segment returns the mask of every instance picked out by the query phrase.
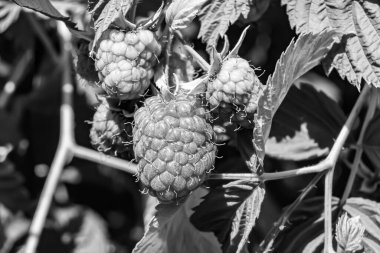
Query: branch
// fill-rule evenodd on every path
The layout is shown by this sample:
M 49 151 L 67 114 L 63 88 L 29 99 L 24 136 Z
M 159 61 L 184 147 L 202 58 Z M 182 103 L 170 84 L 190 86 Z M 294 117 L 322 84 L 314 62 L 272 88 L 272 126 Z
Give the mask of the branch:
M 62 97 L 62 103 L 60 109 L 60 133 L 59 144 L 48 175 L 40 197 L 37 208 L 30 227 L 25 249 L 25 253 L 35 253 L 37 248 L 41 233 L 45 223 L 47 215 L 63 169 L 65 165 L 74 155 L 80 158 L 106 165 L 133 174 L 137 174 L 137 165 L 127 161 L 103 155 L 101 153 L 76 145 L 74 137 L 74 113 L 72 105 L 72 95 L 74 90 L 71 78 L 71 52 L 70 33 L 63 23 L 59 23 L 58 29 L 63 40 L 63 54 L 62 59 L 64 70 L 63 76 Z
M 324 253 L 329 253 L 333 252 L 332 239 L 332 211 L 331 207 L 332 191 L 333 176 L 336 162 L 339 156 L 341 150 L 345 142 L 360 111 L 362 107 L 365 102 L 370 90 L 370 85 L 365 85 L 348 118 L 345 124 L 341 130 L 327 158 L 326 159 L 330 161 L 332 165 L 332 168 L 328 170 L 325 178 L 324 209 Z
M 63 168 L 71 154 L 70 149 L 74 142 L 73 135 L 73 110 L 71 104 L 71 96 L 73 89 L 71 81 L 70 47 L 70 41 L 65 40 L 64 43 L 63 57 L 64 68 L 62 92 L 63 100 L 60 110 L 60 139 L 57 150 L 39 200 L 37 208 L 30 227 L 25 249 L 25 253 L 35 253 L 37 248 L 38 244 L 54 194 L 56 190 Z
M 112 167 L 113 168 L 132 174 L 137 174 L 138 169 L 137 165 L 131 162 L 117 158 L 106 155 L 97 151 L 76 145 L 74 145 L 72 149 L 75 156 L 76 157 L 97 163 Z
M 258 253 L 270 252 L 271 249 L 275 240 L 280 232 L 284 230 L 286 224 L 289 218 L 294 211 L 308 194 L 315 186 L 316 184 L 326 172 L 327 171 L 322 171 L 313 178 L 309 183 L 302 191 L 302 192 L 297 198 L 285 211 L 281 216 L 275 223 L 274 225 L 271 229 L 267 234 L 265 238 L 261 243 L 257 252 Z
M 366 130 L 375 112 L 377 106 L 376 97 L 377 96 L 376 91 L 370 94 L 371 95 L 369 101 L 369 107 L 365 116 L 364 120 L 359 136 L 357 143 L 357 148 L 355 152 L 355 155 L 351 171 L 343 194 L 340 201 L 340 205 L 343 205 L 348 197 L 351 191 L 354 181 L 355 178 L 359 168 L 359 166 L 363 152 L 363 148 L 362 146 L 365 133 Z

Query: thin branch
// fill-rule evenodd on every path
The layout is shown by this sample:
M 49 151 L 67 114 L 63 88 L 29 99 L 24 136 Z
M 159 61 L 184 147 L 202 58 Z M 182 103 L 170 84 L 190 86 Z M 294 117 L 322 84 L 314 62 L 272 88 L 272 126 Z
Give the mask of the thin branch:
M 76 145 L 75 146 L 74 144 L 73 149 L 74 156 L 90 161 L 100 164 L 106 165 L 119 170 L 132 174 L 137 174 L 138 169 L 137 171 L 138 166 L 135 164 L 118 158 L 112 157 L 90 149 Z
M 376 107 L 377 106 L 376 101 L 376 93 L 372 93 L 370 97 L 369 103 L 369 107 L 365 116 L 364 120 L 359 136 L 357 143 L 357 148 L 355 152 L 355 156 L 353 162 L 352 168 L 343 194 L 340 201 L 340 205 L 343 205 L 348 197 L 350 193 L 356 176 L 359 168 L 359 166 L 363 152 L 363 148 L 362 146 L 365 133 L 370 121 L 375 113 Z
M 361 109 L 365 102 L 370 90 L 370 85 L 365 85 L 348 118 L 345 124 L 341 130 L 327 158 L 332 163 L 332 167 L 327 173 L 325 178 L 324 209 L 324 253 L 329 253 L 333 252 L 332 239 L 332 208 L 331 210 L 332 189 L 333 177 L 335 165 L 344 144 Z
M 72 96 L 74 90 L 71 78 L 71 62 L 70 57 L 71 53 L 70 33 L 63 23 L 59 23 L 58 29 L 63 40 L 63 68 L 64 66 L 62 93 L 62 102 L 60 110 L 60 141 L 47 178 L 39 200 L 37 208 L 31 224 L 25 248 L 25 253 L 35 253 L 37 248 L 41 233 L 45 223 L 47 215 L 63 169 L 65 165 L 74 155 L 80 158 L 106 165 L 133 174 L 137 174 L 137 165 L 130 162 L 119 159 L 106 156 L 98 152 L 76 145 L 74 137 L 74 116 Z
M 288 207 L 286 209 L 279 219 L 275 222 L 274 226 L 271 229 L 267 234 L 265 238 L 261 243 L 258 250 L 256 251 L 257 253 L 266 252 L 270 252 L 271 249 L 275 240 L 280 232 L 283 231 L 289 219 L 289 218 L 294 211 L 308 194 L 315 186 L 316 184 L 326 172 L 327 171 L 323 171 L 318 173 L 302 191 L 302 192 L 292 204 Z

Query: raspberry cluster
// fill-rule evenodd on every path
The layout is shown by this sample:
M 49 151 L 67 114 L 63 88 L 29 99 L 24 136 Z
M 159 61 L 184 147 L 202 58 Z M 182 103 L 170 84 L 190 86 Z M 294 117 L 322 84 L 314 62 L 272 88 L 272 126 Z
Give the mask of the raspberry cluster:
M 95 67 L 98 72 L 102 87 L 110 96 L 117 97 L 124 100 L 128 100 L 137 98 L 144 94 L 145 90 L 150 86 L 150 80 L 154 76 L 153 67 L 157 60 L 157 56 L 161 53 L 161 46 L 158 42 L 153 32 L 143 29 L 139 29 L 126 32 L 114 29 L 109 29 L 103 33 L 96 54 Z
M 139 168 L 139 177 L 142 183 L 149 191 L 151 195 L 155 196 L 162 202 L 170 203 L 183 201 L 191 191 L 195 189 L 203 183 L 206 178 L 207 173 L 212 169 L 214 163 L 216 152 L 216 147 L 212 141 L 214 136 L 213 130 L 211 125 L 207 123 L 205 110 L 197 105 L 196 100 L 190 97 L 184 96 L 178 96 L 174 99 L 170 101 L 165 101 L 159 96 L 155 96 L 145 100 L 145 106 L 139 109 L 135 114 L 135 125 L 133 131 L 133 138 L 135 157 L 138 162 Z

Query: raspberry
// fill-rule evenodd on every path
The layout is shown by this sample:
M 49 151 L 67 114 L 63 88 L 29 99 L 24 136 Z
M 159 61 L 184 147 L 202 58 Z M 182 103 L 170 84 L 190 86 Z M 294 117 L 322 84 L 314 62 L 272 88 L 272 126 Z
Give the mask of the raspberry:
M 158 42 L 153 32 L 144 29 L 140 29 L 126 32 L 114 29 L 110 29 L 103 33 L 96 53 L 95 66 L 102 84 L 102 88 L 111 96 L 117 97 L 121 99 L 128 100 L 137 98 L 143 94 L 150 84 L 150 80 L 153 76 L 153 67 L 156 62 L 157 57 L 161 52 L 161 46 Z
M 221 68 L 217 74 L 215 79 L 209 82 L 207 86 L 207 91 L 209 102 L 214 109 L 218 107 L 222 114 L 230 111 L 230 119 L 242 123 L 247 120 L 253 119 L 253 114 L 256 110 L 257 104 L 261 89 L 261 84 L 253 69 L 249 65 L 247 61 L 239 57 L 232 58 L 227 58 L 222 64 Z
M 132 123 L 128 121 L 126 117 L 124 117 L 122 112 L 118 112 L 111 110 L 106 100 L 103 100 L 101 104 L 98 107 L 93 117 L 92 127 L 90 131 L 90 136 L 92 145 L 97 148 L 98 151 L 108 154 L 116 156 L 121 156 L 123 157 L 128 156 L 128 151 L 132 151 Z
M 216 153 L 216 146 L 212 141 L 214 134 L 211 124 L 207 124 L 205 110 L 197 105 L 197 100 L 184 96 L 178 96 L 172 100 L 166 103 L 160 96 L 155 96 L 145 100 L 145 106 L 140 108 L 135 114 L 135 125 L 133 131 L 133 138 L 135 157 L 139 166 L 139 177 L 143 185 L 148 188 L 151 195 L 155 196 L 163 203 L 181 202 L 188 196 L 190 192 L 200 186 L 206 178 L 207 173 L 213 166 Z

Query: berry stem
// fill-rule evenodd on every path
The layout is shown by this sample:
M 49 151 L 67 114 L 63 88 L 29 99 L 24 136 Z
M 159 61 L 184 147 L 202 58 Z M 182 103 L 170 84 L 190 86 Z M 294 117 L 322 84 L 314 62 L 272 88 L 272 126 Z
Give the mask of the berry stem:
M 355 156 L 354 158 L 352 167 L 345 189 L 340 201 L 340 205 L 344 205 L 346 200 L 348 197 L 350 193 L 356 176 L 359 168 L 359 166 L 363 152 L 363 150 L 362 146 L 365 133 L 370 121 L 375 113 L 375 112 L 377 105 L 376 101 L 377 97 L 379 94 L 375 91 L 372 93 L 370 93 L 370 98 L 368 104 L 369 104 L 369 108 L 367 110 L 361 130 L 359 136 L 357 143 L 357 148 L 355 151 Z
M 267 234 L 265 238 L 261 243 L 257 251 L 255 252 L 259 253 L 270 252 L 274 242 L 276 239 L 279 233 L 285 229 L 286 224 L 288 221 L 291 215 L 303 200 L 315 186 L 317 183 L 322 177 L 326 172 L 327 171 L 322 171 L 317 174 L 302 191 L 301 193 L 293 203 L 288 207 L 286 209 L 281 216 L 274 224 L 271 229 Z
M 181 35 L 180 31 L 176 30 L 177 31 L 174 31 L 175 36 L 180 40 L 183 45 L 185 50 L 195 59 L 203 70 L 208 72 L 209 71 L 211 67 L 209 63 L 190 46 L 188 44 L 183 38 L 182 33 Z
M 173 49 L 173 41 L 174 37 L 173 32 L 169 27 L 167 37 L 168 39 L 166 47 L 166 58 L 165 73 L 169 89 L 171 91 L 176 88 L 174 86 L 172 77 L 173 73 L 170 61 L 172 55 Z

